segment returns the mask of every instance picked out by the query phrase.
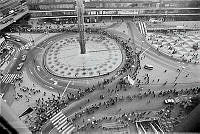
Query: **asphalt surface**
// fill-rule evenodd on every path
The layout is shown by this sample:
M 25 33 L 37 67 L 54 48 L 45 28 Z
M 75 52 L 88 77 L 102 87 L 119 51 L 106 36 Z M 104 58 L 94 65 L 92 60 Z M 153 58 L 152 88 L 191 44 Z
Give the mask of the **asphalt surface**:
M 25 45 L 27 43 L 26 40 L 18 38 L 18 37 L 12 35 L 10 39 L 8 39 L 9 42 L 14 45 L 14 46 L 16 50 L 15 54 L 10 62 L 8 66 L 5 70 L 6 70 L 5 73 L 9 73 L 18 74 L 21 72 L 19 71 L 17 71 L 17 65 L 18 67 L 19 63 L 23 62 L 21 60 L 21 56 L 28 53 L 27 52 L 27 51 L 24 50 L 20 51 L 18 49 Z M 1 83 L 0 82 L 0 86 L 3 91 L 0 91 L 5 93 L 8 89 L 10 85 L 11 84 Z M 15 39 L 20 39 L 20 42 L 15 41 Z
M 180 81 L 176 81 L 179 83 L 176 87 L 178 89 L 183 89 L 197 86 L 199 85 L 198 81 L 200 80 L 199 75 L 200 77 L 200 65 L 195 65 L 187 63 L 181 63 L 164 55 L 157 51 L 147 43 L 144 39 L 145 39 L 139 32 L 136 26 L 133 22 L 126 22 L 131 34 L 137 47 L 137 50 L 141 50 L 145 51 L 145 56 L 152 61 L 165 68 L 167 68 L 167 70 L 175 71 L 181 66 L 185 66 L 186 68 L 181 72 L 184 73 L 190 73 L 194 78 L 198 82 L 189 83 L 180 83 Z M 49 74 L 48 73 L 43 67 L 42 69 L 42 61 L 39 57 L 43 53 L 44 49 L 45 46 L 41 46 L 41 42 L 39 45 L 28 53 L 27 61 L 25 65 L 27 70 L 32 76 L 37 81 L 46 88 L 51 90 L 55 92 L 59 92 L 62 93 L 69 81 L 70 80 L 65 80 L 59 79 Z M 63 110 L 63 111 L 66 116 L 70 116 L 74 114 L 76 112 L 80 110 L 80 106 L 84 107 L 85 106 L 89 105 L 89 103 L 87 103 L 87 99 L 91 99 L 89 101 L 93 103 L 101 101 L 99 99 L 99 95 L 101 94 L 105 94 L 105 99 L 109 98 L 112 95 L 108 94 L 107 95 L 107 90 L 99 90 L 92 93 L 82 99 L 75 102 L 71 104 Z M 146 84 L 142 85 L 144 91 L 150 89 L 148 88 L 158 89 L 163 86 L 161 85 L 163 84 Z M 49 122 L 49 124 L 48 122 L 44 128 L 43 127 L 42 133 L 46 133 L 53 132 L 52 129 L 55 129 L 53 125 Z M 21 53 L 17 58 L 16 63 L 12 66 L 11 71 L 12 73 L 17 72 L 16 68 L 21 61 L 20 60 L 20 56 L 24 53 Z M 174 88 L 173 87 L 174 83 L 167 83 L 167 85 L 161 90 L 166 90 Z M 76 92 L 75 88 L 80 88 L 75 86 L 71 83 L 68 90 L 72 89 L 71 90 L 71 92 Z M 107 88 L 114 89 L 116 80 L 115 82 L 111 83 Z M 135 93 L 140 90 L 138 88 L 134 88 L 135 92 L 132 93 Z M 88 83 L 92 85 L 95 83 Z M 55 84 L 55 80 L 56 82 L 58 84 Z M 52 43 L 54 42 L 49 42 Z M 48 45 L 50 44 L 45 44 Z M 54 89 L 59 89 L 57 90 Z

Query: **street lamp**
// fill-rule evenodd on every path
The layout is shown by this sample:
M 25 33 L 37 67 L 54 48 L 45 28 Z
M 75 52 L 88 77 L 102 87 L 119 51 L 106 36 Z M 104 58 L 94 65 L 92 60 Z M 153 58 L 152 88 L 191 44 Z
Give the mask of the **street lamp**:
M 69 81 L 63 92 L 61 96 L 61 100 L 63 98 L 64 94 L 66 91 L 68 87 L 71 82 L 72 81 Z
M 141 52 L 142 52 L 142 48 L 145 42 L 145 41 L 142 40 Z
M 178 76 L 177 74 L 176 78 L 174 82 L 176 82 L 176 81 L 182 72 L 184 68 L 185 69 L 187 67 L 184 66 L 179 66 L 181 67 L 181 71 L 180 69 Z

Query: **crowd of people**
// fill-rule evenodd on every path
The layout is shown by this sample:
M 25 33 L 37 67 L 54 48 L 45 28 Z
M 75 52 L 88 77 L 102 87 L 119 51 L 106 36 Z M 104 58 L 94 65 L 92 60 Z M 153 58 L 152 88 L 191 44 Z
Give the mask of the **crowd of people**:
M 84 109 L 78 113 L 75 113 L 75 115 L 72 119 L 73 122 L 77 120 L 79 121 L 80 118 L 84 116 L 87 117 L 87 116 L 92 114 L 97 111 L 107 109 L 118 103 L 125 101 L 127 101 L 140 100 L 150 96 L 153 96 L 153 98 L 158 97 L 164 97 L 170 96 L 170 97 L 174 96 L 187 94 L 187 95 L 191 94 L 195 95 L 199 93 L 200 91 L 200 87 L 196 87 L 196 88 L 187 89 L 183 90 L 175 91 L 177 90 L 160 91 L 157 93 L 154 92 L 149 90 L 148 92 L 140 93 L 136 95 L 130 96 L 132 95 L 124 96 L 120 96 L 110 97 L 107 101 L 103 102 L 99 102 L 98 104 L 93 104 L 90 106 Z M 123 118 L 123 120 L 127 120 L 130 122 L 134 123 L 137 121 L 144 119 L 146 119 L 146 115 L 148 115 L 154 111 L 148 111 L 150 112 L 144 111 L 144 112 L 138 113 L 133 113 L 135 112 L 129 113 L 125 113 L 120 115 L 121 118 Z M 105 117 L 101 119 L 93 120 L 90 122 L 85 122 L 84 120 L 82 121 L 86 124 L 82 126 L 77 126 L 77 131 L 85 131 L 88 129 L 93 129 L 96 127 L 94 126 L 102 127 L 98 123 L 102 124 L 101 123 L 103 119 L 111 119 L 109 120 L 113 119 L 108 117 L 105 116 Z M 163 123 L 167 120 L 171 119 L 175 119 L 166 114 L 163 116 L 161 116 L 161 112 L 164 113 L 162 109 L 157 112 L 157 114 L 153 117 L 160 117 L 160 119 L 158 118 L 159 120 L 164 118 L 165 117 L 165 120 L 161 120 L 162 124 Z M 179 118 L 177 116 L 176 121 L 180 122 Z M 171 108 L 171 110 L 173 109 L 169 106 L 165 108 L 167 109 Z M 131 118 L 126 115 L 132 115 L 132 117 Z M 164 126 L 161 128 L 165 128 Z M 152 116 L 153 115 L 149 116 L 152 117 Z
M 94 91 L 102 88 L 105 89 L 105 86 L 115 80 L 115 79 L 114 75 L 111 79 L 106 79 L 101 83 L 97 85 L 90 88 L 82 89 L 81 89 L 75 94 L 70 93 L 65 96 L 66 97 L 61 98 L 58 96 L 52 95 L 53 99 L 49 98 L 45 102 L 43 98 L 36 100 L 36 108 L 35 106 L 36 115 L 40 115 L 34 118 L 34 123 L 31 124 L 30 129 L 30 130 L 34 132 L 41 131 L 42 126 L 51 118 L 62 109 L 69 105 L 71 103 L 82 98 L 87 95 Z M 185 93 L 190 94 L 188 93 L 192 93 L 189 91 L 195 91 L 199 92 L 199 88 L 193 88 L 195 89 L 177 91 L 175 90 L 161 91 L 158 93 L 149 90 L 148 92 L 140 93 L 136 95 L 136 94 L 132 96 L 131 95 L 125 96 L 117 96 L 111 97 L 107 100 L 103 102 L 99 102 L 98 104 L 94 104 L 85 108 L 79 112 L 75 113 L 74 116 L 70 117 L 68 120 L 72 122 L 75 122 L 83 116 L 92 114 L 96 111 L 100 110 L 104 108 L 108 109 L 112 106 L 121 102 L 127 101 L 140 100 L 146 97 L 153 96 L 154 98 L 159 97 L 168 96 L 172 94 L 175 95 L 179 95 Z M 110 37 L 111 38 L 116 40 L 126 52 L 126 56 L 127 58 L 124 66 L 119 70 L 116 73 L 117 76 L 121 76 L 127 72 L 128 71 L 129 72 L 133 71 L 133 75 L 137 73 L 138 68 L 142 68 L 140 66 L 139 54 L 135 54 L 132 47 L 128 46 L 128 44 L 130 40 L 123 40 L 119 37 L 118 36 L 120 35 L 114 35 L 108 31 L 101 30 L 97 29 L 88 28 L 86 32 L 97 32 L 98 34 L 102 34 Z M 89 124 L 85 122 L 85 126 L 81 126 L 75 125 L 77 131 L 82 130 L 84 130 L 88 128 L 95 128 L 93 123 L 90 122 Z M 128 84 L 121 81 L 120 80 L 119 85 L 120 89 L 124 89 L 125 91 L 126 86 L 124 85 Z M 144 116 L 138 116 L 138 118 L 134 118 L 133 122 L 137 120 L 142 118 Z M 136 65 L 136 69 L 130 71 L 132 65 Z M 97 120 L 95 124 L 96 124 L 102 120 Z M 75 28 L 73 32 L 77 32 L 77 28 L 76 30 Z M 119 91 L 117 87 L 115 93 Z M 136 79 L 136 75 L 132 77 Z M 150 103 L 150 100 L 148 100 L 147 103 Z M 88 102 L 90 102 L 90 99 L 88 99 Z M 102 98 L 104 101 L 103 97 Z
M 62 23 L 58 24 L 54 24 L 50 22 L 40 22 L 35 23 L 34 21 L 31 21 L 27 24 L 20 25 L 18 24 L 14 24 L 10 26 L 8 30 L 11 32 L 18 33 L 24 32 L 33 33 L 42 33 L 46 32 L 50 33 L 65 32 L 70 32 L 72 29 L 77 27 L 76 23 L 66 24 Z M 103 22 L 95 23 L 89 23 L 85 24 L 85 28 L 100 28 L 100 29 L 108 27 L 117 23 L 119 23 L 118 21 L 108 22 L 101 21 Z
M 74 122 L 78 120 L 82 117 L 85 116 L 90 115 L 99 110 L 106 109 L 107 109 L 118 103 L 128 101 L 132 101 L 144 99 L 144 98 L 152 96 L 154 98 L 159 97 L 175 96 L 183 94 L 188 94 L 186 95 L 193 94 L 197 94 L 200 92 L 200 88 L 198 87 L 189 89 L 182 90 L 184 89 L 177 91 L 175 90 L 161 91 L 157 93 L 149 90 L 148 92 L 140 93 L 136 95 L 130 96 L 132 95 L 124 96 L 117 96 L 111 97 L 107 100 L 103 102 L 100 102 L 96 104 L 92 104 L 92 105 L 87 107 L 76 113 L 70 118 L 67 120 Z M 52 101 L 49 97 L 49 101 L 47 101 L 43 102 L 43 101 L 39 99 L 37 102 L 38 103 L 37 106 L 41 107 L 39 108 L 37 107 L 38 112 L 37 115 L 40 115 L 40 118 L 35 122 L 37 126 L 34 127 L 37 128 L 42 126 L 42 125 L 56 113 L 58 113 L 61 109 L 65 107 L 70 103 L 75 100 L 80 99 L 80 97 L 86 92 L 78 92 L 79 96 L 72 94 L 66 95 L 68 96 L 64 99 L 60 99 L 58 95 L 57 99 L 56 96 L 53 96 L 53 100 Z M 77 130 L 81 129 L 86 128 L 89 126 L 92 128 L 95 126 L 87 125 L 83 127 L 77 125 L 76 127 L 78 128 Z M 88 89 L 90 90 L 84 90 L 87 92 L 91 92 L 95 90 L 95 87 L 91 89 L 89 87 Z M 142 118 L 144 117 L 142 116 L 138 116 L 138 118 L 134 118 L 133 122 Z M 47 112 L 47 111 L 51 111 L 52 112 Z M 150 103 L 150 101 L 147 102 Z M 89 99 L 88 102 L 90 101 Z
M 17 92 L 16 96 L 17 95 L 15 98 L 15 100 L 19 100 L 18 101 L 24 97 L 25 97 L 27 103 L 28 102 L 29 102 L 31 97 L 35 95 L 40 93 L 41 91 L 39 89 L 31 88 L 23 86 L 23 87 L 20 88 L 20 91 L 23 93 L 21 94 Z M 19 86 L 22 84 L 18 83 Z M 24 96 L 22 95 L 25 94 Z
M 37 103 L 34 107 L 34 114 L 31 118 L 32 122 L 29 124 L 29 128 L 32 132 L 36 132 L 41 131 L 44 124 L 55 115 L 62 109 L 66 107 L 75 101 L 79 100 L 83 98 L 89 94 L 97 90 L 102 89 L 106 90 L 106 86 L 119 77 L 123 78 L 124 75 L 131 74 L 132 79 L 136 79 L 138 69 L 141 69 L 140 62 L 140 53 L 136 53 L 130 45 L 132 39 L 123 39 L 119 34 L 111 32 L 108 30 L 103 30 L 100 28 L 86 28 L 86 32 L 92 32 L 104 35 L 116 40 L 116 42 L 120 44 L 120 47 L 124 50 L 126 55 L 126 59 L 124 64 L 122 68 L 116 71 L 114 75 L 110 78 L 106 79 L 101 83 L 85 89 L 81 89 L 76 93 L 69 93 L 65 96 L 61 98 L 61 96 L 55 96 L 54 94 L 46 100 L 42 97 L 35 101 Z M 200 92 L 200 86 L 195 88 L 178 90 L 173 89 L 173 90 L 155 92 L 150 90 L 133 95 L 111 95 L 107 100 L 102 96 L 100 97 L 102 101 L 91 105 L 86 107 L 78 112 L 74 113 L 72 117 L 68 117 L 68 121 L 73 122 L 76 127 L 76 131 L 84 131 L 91 128 L 96 128 L 96 126 L 100 127 L 102 122 L 106 120 L 116 120 L 120 119 L 122 124 L 124 124 L 124 128 L 129 125 L 124 121 L 126 121 L 134 123 L 140 119 L 144 119 L 146 115 L 150 114 L 152 111 L 148 112 L 136 113 L 134 112 L 121 114 L 118 118 L 114 117 L 108 117 L 106 116 L 96 120 L 92 120 L 91 122 L 87 122 L 83 120 L 83 126 L 75 125 L 77 121 L 85 116 L 90 115 L 100 110 L 108 109 L 115 105 L 123 102 L 132 101 L 138 101 L 148 97 L 152 97 L 155 98 L 160 97 L 164 97 L 175 96 L 183 94 L 196 94 Z M 27 32 L 54 32 L 55 29 L 57 33 L 63 31 L 68 32 L 78 32 L 78 29 L 73 25 L 69 27 L 55 27 L 57 28 L 48 27 L 48 31 L 46 28 L 39 27 L 36 29 L 27 29 L 26 33 Z M 111 90 L 107 89 L 107 93 L 116 93 L 122 90 L 126 90 L 128 83 L 124 82 L 121 78 L 116 87 L 116 89 Z M 40 90 L 29 88 L 21 88 L 22 92 L 27 92 L 27 91 L 31 94 L 36 94 L 41 92 Z M 149 82 L 149 76 L 148 74 L 144 77 L 147 81 L 147 85 Z M 127 118 L 127 115 L 131 115 L 130 114 L 135 116 L 131 118 Z M 151 103 L 151 100 L 148 98 L 146 103 Z M 19 98 L 24 97 L 20 94 L 17 94 Z M 140 80 L 137 78 L 136 82 L 140 84 Z M 43 96 L 46 96 L 46 93 L 44 91 Z M 91 101 L 88 99 L 88 103 Z
M 121 76 L 128 71 L 130 72 L 130 69 L 132 66 L 133 65 L 135 66 L 134 70 L 135 71 L 131 70 L 132 72 L 137 71 L 138 64 L 140 64 L 138 54 L 134 55 L 136 54 L 134 53 L 132 47 L 128 46 L 128 41 L 124 40 L 123 41 L 121 37 L 120 39 L 120 35 L 114 35 L 110 33 L 107 31 L 101 30 L 97 28 L 96 29 L 92 28 L 88 28 L 87 30 L 86 28 L 86 32 L 94 32 L 96 33 L 105 35 L 111 38 L 116 40 L 126 52 L 126 56 L 127 56 L 125 63 L 125 64 L 121 69 L 116 72 L 117 73 L 110 78 L 106 79 L 101 83 L 98 83 L 98 85 L 94 85 L 93 87 L 84 89 L 81 89 L 75 94 L 70 93 L 65 96 L 62 98 L 59 97 L 61 96 L 53 96 L 53 99 L 50 98 L 46 101 L 42 98 L 36 101 L 37 104 L 35 108 L 36 114 L 37 115 L 41 115 L 35 118 L 34 119 L 34 123 L 30 126 L 30 130 L 34 132 L 39 131 L 40 131 L 43 125 L 51 118 L 62 109 L 64 108 L 71 103 L 77 100 L 79 100 L 90 93 L 102 88 L 106 88 L 104 87 L 109 84 L 116 79 L 116 76 Z M 73 29 L 72 32 L 78 32 L 78 30 L 77 29 Z M 70 120 L 74 121 L 76 119 L 74 118 Z M 90 101 L 88 98 L 88 102 Z M 77 116 L 78 115 L 74 116 L 77 117 Z

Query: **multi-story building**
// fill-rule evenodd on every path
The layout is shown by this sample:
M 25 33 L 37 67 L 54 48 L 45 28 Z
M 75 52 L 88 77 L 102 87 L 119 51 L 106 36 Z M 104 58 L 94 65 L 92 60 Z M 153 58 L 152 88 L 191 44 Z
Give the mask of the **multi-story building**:
M 0 2 L 0 30 L 6 27 L 14 22 L 15 22 L 23 16 L 28 13 L 28 8 L 26 4 L 25 3 L 25 2 L 17 0 L 3 0 L 1 1 Z
M 139 17 L 143 17 L 147 18 L 154 17 L 160 17 L 166 20 L 169 19 L 181 20 L 192 19 L 198 19 L 200 15 L 200 1 L 196 0 L 85 0 L 84 4 L 85 8 L 85 18 L 96 18 L 97 20 L 103 17 L 116 17 L 120 16 Z M 29 7 L 32 18 L 55 18 L 76 17 L 75 0 L 27 0 L 27 3 Z

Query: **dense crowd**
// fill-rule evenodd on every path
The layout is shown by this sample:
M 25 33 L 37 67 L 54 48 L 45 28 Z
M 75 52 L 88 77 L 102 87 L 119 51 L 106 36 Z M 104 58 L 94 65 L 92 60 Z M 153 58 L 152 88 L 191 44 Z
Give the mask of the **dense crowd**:
M 78 120 L 82 117 L 85 116 L 90 115 L 99 110 L 108 109 L 113 106 L 119 103 L 121 103 L 127 101 L 134 101 L 143 99 L 147 97 L 151 97 L 155 98 L 158 97 L 176 96 L 183 94 L 188 94 L 186 95 L 193 94 L 197 94 L 200 92 L 200 88 L 199 87 L 195 87 L 197 88 L 194 88 L 177 91 L 175 89 L 166 91 L 161 91 L 157 93 L 153 91 L 150 91 L 150 90 L 146 92 L 137 94 L 132 96 L 131 95 L 125 96 L 118 96 L 110 97 L 108 100 L 100 102 L 96 104 L 92 104 L 92 105 L 87 107 L 76 113 L 70 118 L 67 120 L 74 122 Z M 41 115 L 37 119 L 34 123 L 36 126 L 33 127 L 32 130 L 40 130 L 41 126 L 56 113 L 58 113 L 62 108 L 66 107 L 70 103 L 75 100 L 77 100 L 81 98 L 81 96 L 84 96 L 84 93 L 93 91 L 97 88 L 93 87 L 92 89 L 89 88 L 83 92 L 78 92 L 78 94 L 76 95 L 72 94 L 66 95 L 68 96 L 64 99 L 60 99 L 60 97 L 53 96 L 53 100 L 49 99 L 48 101 L 42 102 L 45 100 L 41 99 L 35 102 L 37 102 L 37 105 L 36 110 L 38 111 L 37 115 Z M 135 119 L 131 121 L 135 121 L 140 119 L 144 117 L 142 116 L 137 117 L 139 118 L 133 118 Z M 82 127 L 77 125 L 77 128 L 79 129 L 88 128 L 86 127 Z M 91 126 L 92 129 L 94 127 L 90 125 L 89 125 L 85 125 L 87 126 Z M 150 103 L 150 100 L 148 100 L 147 103 Z M 52 112 L 47 112 L 47 111 L 51 111 Z M 88 98 L 88 102 L 90 101 Z
M 79 100 L 90 93 L 102 88 L 105 89 L 105 86 L 115 80 L 115 79 L 114 75 L 111 79 L 106 79 L 101 83 L 97 85 L 90 88 L 82 89 L 81 89 L 76 93 L 74 94 L 70 93 L 66 95 L 66 96 L 62 98 L 59 96 L 52 95 L 53 98 L 49 98 L 45 102 L 43 98 L 36 100 L 35 112 L 37 116 L 35 116 L 34 121 L 35 122 L 30 125 L 30 130 L 34 132 L 40 131 L 43 125 L 51 118 L 62 109 L 66 107 L 71 103 L 77 100 Z M 168 96 L 172 94 L 176 96 L 182 94 L 186 93 L 187 94 L 199 92 L 199 88 L 195 88 L 189 90 L 189 89 L 178 91 L 175 90 L 161 91 L 157 93 L 153 91 L 150 91 L 150 90 L 146 92 L 133 95 L 123 96 L 118 96 L 110 97 L 108 100 L 100 102 L 96 104 L 92 104 L 92 105 L 85 108 L 79 112 L 75 113 L 74 116 L 70 117 L 68 120 L 72 122 L 75 122 L 82 117 L 93 113 L 98 110 L 107 109 L 121 102 L 127 101 L 140 100 L 144 98 L 152 96 L 154 98 L 159 97 Z M 140 65 L 139 54 L 135 54 L 133 51 L 132 47 L 128 46 L 129 40 L 124 40 L 118 37 L 119 35 L 111 33 L 107 31 L 96 29 L 87 29 L 86 33 L 87 32 L 97 32 L 98 34 L 102 34 L 110 37 L 111 38 L 116 40 L 126 52 L 126 56 L 127 58 L 125 64 L 123 68 L 117 71 L 116 75 L 118 76 L 123 75 L 128 71 L 129 73 L 132 66 L 132 65 L 136 64 L 136 68 L 135 70 L 131 70 L 131 72 L 133 71 L 133 78 L 136 78 L 136 73 L 139 68 L 141 68 Z M 114 92 L 116 93 L 121 90 L 126 90 L 126 87 L 127 83 L 123 82 L 122 78 L 117 87 L 116 85 L 116 90 L 114 91 L 108 89 L 108 93 Z M 89 122 L 91 123 L 87 124 L 86 122 L 84 126 L 80 126 L 76 125 L 77 131 L 80 130 L 84 130 L 88 128 L 94 128 L 94 123 Z M 142 116 L 137 116 L 139 117 L 132 119 L 133 122 L 142 118 L 144 117 Z M 97 120 L 95 123 L 96 124 L 102 120 Z M 77 32 L 77 28 L 76 30 L 75 28 L 73 32 Z M 146 102 L 150 104 L 150 99 Z M 149 76 L 147 74 L 146 78 L 147 80 Z M 105 97 L 101 97 L 103 101 Z M 90 99 L 88 99 L 88 102 L 90 102 Z
M 19 25 L 18 24 L 12 25 L 9 27 L 9 31 L 11 32 L 22 33 L 20 32 L 27 33 L 25 32 L 32 33 L 42 33 L 46 32 L 50 33 L 65 32 L 70 32 L 72 29 L 77 27 L 76 23 L 70 24 L 65 24 L 61 23 L 61 24 L 46 23 L 42 22 L 44 23 L 38 23 L 34 24 L 34 23 Z M 117 23 L 120 23 L 117 21 L 115 21 L 111 23 L 108 23 L 103 21 L 99 23 L 95 23 L 89 24 L 91 23 L 86 24 L 85 26 L 86 30 L 88 28 L 98 28 L 100 29 L 108 27 Z
M 133 101 L 144 99 L 144 98 L 152 96 L 153 98 L 160 97 L 175 96 L 179 95 L 188 94 L 186 95 L 192 94 L 194 95 L 199 93 L 200 92 L 200 88 L 198 87 L 194 88 L 177 91 L 175 90 L 161 91 L 157 93 L 154 92 L 149 90 L 148 92 L 140 93 L 136 95 L 130 96 L 132 95 L 124 96 L 120 96 L 110 97 L 107 101 L 103 102 L 99 102 L 98 104 L 92 104 L 92 105 L 87 107 L 78 113 L 75 113 L 75 115 L 72 119 L 73 122 L 80 119 L 80 118 L 84 116 L 87 117 L 87 116 L 92 114 L 97 111 L 107 109 L 113 106 L 118 103 L 120 103 L 124 101 Z M 142 119 L 146 119 L 146 115 L 148 115 L 153 111 L 145 112 L 147 111 L 140 113 L 133 113 L 135 112 L 129 113 L 125 113 L 120 115 L 121 118 L 126 121 L 127 120 L 130 122 L 134 123 Z M 86 125 L 81 126 L 77 126 L 79 132 L 80 131 L 86 131 L 87 129 L 91 129 L 96 127 L 94 126 L 102 127 L 97 123 L 101 123 L 103 119 L 110 119 L 111 121 L 111 118 L 105 116 L 105 117 L 101 119 L 93 120 L 91 122 L 87 123 L 83 120 L 83 121 L 85 124 Z M 161 110 L 156 113 L 159 114 L 154 117 L 159 117 L 166 120 L 161 120 L 163 121 L 171 119 L 173 119 L 173 118 L 166 114 L 165 116 L 161 116 L 161 114 L 166 113 Z M 176 121 L 180 122 L 179 118 L 183 118 L 180 115 L 178 119 L 177 117 L 176 120 Z M 131 117 L 131 118 L 126 115 L 135 115 Z M 165 108 L 168 108 L 166 109 L 172 108 L 170 106 Z M 148 104 L 151 101 L 147 101 Z
M 126 59 L 124 65 L 121 69 L 117 70 L 115 74 L 110 78 L 105 80 L 101 83 L 92 87 L 84 89 L 79 89 L 78 93 L 69 93 L 65 96 L 61 98 L 61 96 L 55 96 L 54 94 L 46 100 L 44 98 L 40 98 L 36 100 L 36 104 L 34 108 L 34 114 L 32 117 L 32 121 L 28 128 L 33 132 L 37 132 L 42 130 L 43 125 L 47 123 L 52 117 L 62 109 L 66 107 L 73 102 L 81 99 L 96 90 L 102 89 L 106 90 L 106 85 L 110 84 L 113 81 L 117 78 L 121 77 L 122 78 L 127 75 L 131 73 L 131 77 L 135 80 L 137 73 L 138 69 L 141 69 L 140 62 L 140 53 L 136 53 L 130 45 L 131 41 L 130 39 L 123 39 L 118 33 L 114 33 L 109 31 L 103 30 L 100 28 L 86 28 L 86 32 L 92 33 L 92 32 L 104 35 L 116 40 L 124 50 L 126 55 Z M 95 128 L 96 126 L 100 127 L 99 124 L 106 120 L 111 120 L 115 119 L 116 120 L 120 119 L 124 120 L 121 122 L 127 128 L 128 124 L 124 122 L 128 119 L 128 121 L 133 123 L 141 119 L 146 118 L 144 117 L 152 112 L 133 113 L 135 112 L 121 114 L 118 118 L 106 117 L 106 116 L 101 119 L 94 120 L 89 123 L 83 120 L 83 126 L 76 125 L 74 122 L 78 121 L 81 118 L 85 116 L 90 115 L 96 112 L 96 111 L 108 109 L 117 104 L 129 101 L 138 101 L 144 98 L 151 97 L 155 98 L 159 97 L 163 97 L 176 96 L 183 94 L 196 94 L 200 92 L 200 87 L 195 88 L 178 90 L 172 89 L 174 90 L 162 91 L 156 92 L 149 89 L 148 91 L 133 95 L 120 95 L 110 96 L 107 100 L 102 96 L 100 97 L 101 101 L 95 104 L 86 107 L 78 112 L 74 113 L 73 116 L 69 117 L 67 120 L 74 123 L 76 127 L 76 131 L 83 131 L 91 128 Z M 62 27 L 57 27 L 56 29 L 49 27 L 48 30 L 41 28 L 33 29 L 33 31 L 28 30 L 27 32 L 54 32 L 55 29 L 57 32 L 61 32 L 62 30 L 66 32 L 78 32 L 78 30 L 73 24 L 70 28 Z M 122 90 L 126 90 L 129 85 L 121 78 L 116 87 L 116 89 L 114 90 L 107 89 L 107 93 L 116 93 Z M 21 88 L 22 92 L 27 92 L 27 91 L 31 94 L 35 94 L 41 92 L 40 90 L 29 88 Z M 146 79 L 146 84 L 150 83 L 149 82 L 149 76 L 150 75 L 146 74 L 145 79 Z M 137 85 L 140 85 L 140 79 L 136 79 Z M 135 116 L 131 118 L 127 118 L 127 115 L 131 115 L 130 114 Z M 152 103 L 149 98 L 146 103 Z M 20 94 L 16 94 L 21 98 L 24 97 Z M 43 96 L 46 96 L 46 93 L 44 91 Z M 87 100 L 90 102 L 90 99 Z M 159 82 L 159 78 L 157 81 Z
M 105 35 L 111 38 L 116 40 L 126 52 L 126 57 L 127 57 L 124 65 L 121 69 L 117 71 L 115 75 L 108 79 L 103 79 L 105 80 L 101 83 L 98 83 L 98 85 L 94 85 L 93 87 L 84 89 L 81 89 L 75 94 L 70 93 L 65 96 L 66 97 L 61 98 L 60 96 L 56 96 L 52 95 L 53 99 L 50 98 L 46 101 L 42 98 L 38 100 L 36 100 L 37 105 L 36 105 L 35 109 L 37 117 L 34 118 L 34 123 L 30 126 L 30 130 L 34 132 L 39 131 L 40 131 L 43 125 L 51 118 L 62 109 L 64 108 L 71 103 L 77 100 L 79 100 L 90 93 L 96 90 L 103 88 L 105 88 L 105 86 L 109 84 L 116 79 L 116 76 L 120 76 L 119 77 L 128 72 L 132 71 L 133 73 L 137 71 L 139 65 L 137 64 L 140 64 L 139 59 L 139 54 L 134 55 L 136 54 L 133 51 L 132 47 L 128 46 L 128 41 L 124 40 L 121 37 L 120 39 L 120 35 L 115 34 L 115 35 L 112 34 L 107 31 L 101 30 L 97 28 L 96 29 L 92 28 L 88 28 L 87 30 L 86 28 L 86 32 L 94 32 L 100 34 Z M 135 70 L 130 70 L 130 69 L 132 66 L 133 64 L 136 68 L 133 69 Z M 78 30 L 77 29 L 73 29 L 72 32 L 78 32 Z M 70 120 L 74 121 L 76 119 L 74 118 Z M 90 101 L 88 98 L 88 102 Z

